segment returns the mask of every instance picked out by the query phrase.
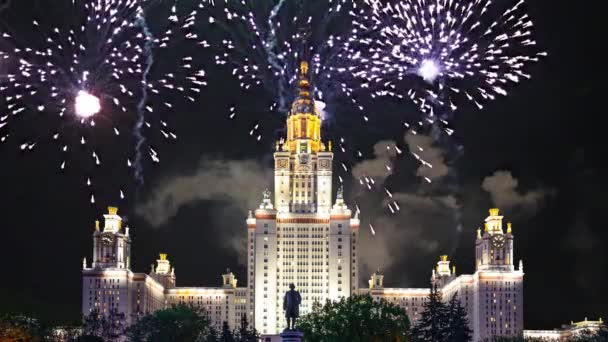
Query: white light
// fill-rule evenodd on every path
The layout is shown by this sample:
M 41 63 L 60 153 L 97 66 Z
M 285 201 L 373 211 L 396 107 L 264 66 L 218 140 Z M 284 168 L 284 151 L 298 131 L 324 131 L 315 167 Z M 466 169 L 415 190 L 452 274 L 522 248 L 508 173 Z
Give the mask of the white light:
M 319 100 L 315 100 L 315 109 L 317 113 L 321 118 L 323 120 L 326 118 L 327 114 L 325 111 L 326 105 L 327 104 L 323 101 Z
M 418 74 L 426 81 L 429 82 L 434 82 L 434 81 L 439 75 L 441 71 L 439 66 L 434 60 L 428 59 L 424 59 L 426 60 L 423 60 L 418 70 Z
M 88 118 L 100 112 L 101 108 L 101 104 L 99 98 L 85 91 L 82 90 L 78 92 L 75 101 L 75 113 L 80 117 L 84 118 Z

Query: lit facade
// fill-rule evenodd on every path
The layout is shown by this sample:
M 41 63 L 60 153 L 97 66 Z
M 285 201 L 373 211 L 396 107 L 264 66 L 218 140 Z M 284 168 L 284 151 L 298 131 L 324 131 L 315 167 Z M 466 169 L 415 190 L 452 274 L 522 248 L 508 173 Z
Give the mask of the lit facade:
M 274 205 L 269 191 L 265 192 L 263 201 L 259 208 L 250 214 L 247 223 L 249 238 L 248 246 L 249 300 L 254 316 L 255 327 L 261 334 L 276 334 L 282 330 L 285 324 L 282 306 L 283 295 L 289 290 L 289 284 L 293 283 L 302 296 L 301 314 L 309 313 L 314 302 L 323 303 L 328 299 L 335 300 L 345 296 L 349 296 L 357 290 L 358 269 L 356 261 L 359 220 L 352 217 L 351 211 L 344 202 L 341 189 L 337 191 L 337 198 L 332 207 L 332 173 L 333 155 L 330 142 L 326 145 L 321 138 L 321 118 L 311 94 L 311 85 L 308 78 L 308 66 L 304 61 L 301 66 L 298 87 L 299 93 L 287 118 L 287 138 L 277 142 L 274 156 L 275 166 Z
M 470 326 L 473 332 L 473 341 L 481 341 L 492 336 L 523 336 L 523 263 L 520 261 L 518 270 L 512 265 L 514 256 L 512 227 L 509 222 L 505 233 L 503 229 L 503 217 L 499 215 L 499 209 L 490 209 L 489 215 L 485 220 L 484 232 L 478 229 L 476 239 L 476 272 L 471 275 L 456 275 L 456 267 L 451 267 L 447 256 L 441 256 L 436 268 L 432 270 L 431 283 L 438 288 L 444 301 L 448 302 L 453 296 L 457 296 L 468 315 Z M 360 291 L 360 293 L 368 293 L 375 298 L 382 298 L 403 307 L 406 311 L 412 323 L 417 323 L 431 288 L 417 289 L 384 288 L 384 276 L 375 272 L 369 281 L 369 288 Z
M 342 189 L 338 189 L 333 201 L 332 176 L 333 153 L 331 143 L 323 141 L 321 135 L 321 118 L 312 97 L 307 64 L 301 63 L 297 96 L 287 118 L 287 136 L 276 143 L 274 158 L 274 194 L 266 190 L 258 208 L 249 212 L 246 222 L 247 232 L 247 277 L 244 287 L 238 287 L 234 273 L 223 274 L 222 287 L 177 287 L 175 272 L 165 254 L 161 254 L 149 274 L 133 273 L 130 268 L 131 257 L 129 229 L 124 227 L 116 208 L 109 208 L 102 231 L 97 221 L 93 237 L 93 263 L 83 262 L 82 312 L 85 316 L 96 309 L 103 315 L 114 309 L 125 314 L 128 325 L 141 316 L 177 303 L 186 303 L 203 307 L 213 324 L 219 329 L 225 321 L 233 328 L 237 328 L 244 314 L 262 335 L 276 335 L 286 326 L 281 301 L 291 282 L 302 295 L 301 315 L 310 312 L 315 302 L 322 303 L 356 294 L 369 294 L 375 298 L 382 298 L 403 307 L 413 323 L 418 322 L 431 288 L 384 288 L 384 276 L 378 272 L 372 275 L 367 288 L 359 288 L 358 256 L 359 218 L 344 202 Z M 442 256 L 432 272 L 431 281 L 441 292 L 446 302 L 456 294 L 466 310 L 476 342 L 491 336 L 521 336 L 523 332 L 523 263 L 515 270 L 512 226 L 508 224 L 505 232 L 498 209 L 491 209 L 483 230 L 477 230 L 475 241 L 475 272 L 471 275 L 457 275 L 446 255 Z
M 97 221 L 93 235 L 94 246 L 93 251 L 93 261 L 89 268 L 85 257 L 83 261 L 82 280 L 82 312 L 85 317 L 94 311 L 101 315 L 107 316 L 113 309 L 124 316 L 127 325 L 134 323 L 139 317 L 167 307 L 173 304 L 183 303 L 195 305 L 204 308 L 208 317 L 219 331 L 225 320 L 233 328 L 239 326 L 243 315 L 247 313 L 247 300 L 248 292 L 246 288 L 237 288 L 237 279 L 229 270 L 222 277 L 222 286 L 215 288 L 198 287 L 194 288 L 176 287 L 175 269 L 171 265 L 166 254 L 160 254 L 156 266 L 152 266 L 149 274 L 141 273 L 133 273 L 130 269 L 130 245 L 129 228 L 122 228 L 122 219 L 117 213 L 118 209 L 110 206 L 108 214 L 104 215 L 105 223 L 102 231 Z
M 596 321 L 592 321 L 585 318 L 585 320 L 580 322 L 572 322 L 567 325 L 563 325 L 560 329 L 546 330 L 523 330 L 524 338 L 539 339 L 546 341 L 567 341 L 584 333 L 597 334 L 600 330 L 607 328 L 601 317 Z
M 131 241 L 128 227 L 122 228 L 122 218 L 117 214 L 118 208 L 110 207 L 106 215 L 103 230 L 100 227 L 100 222 L 96 221 L 93 236 L 93 261 L 89 268 L 85 257 L 83 261 L 82 282 L 82 311 L 85 316 L 95 311 L 102 315 L 107 315 L 113 310 L 125 315 L 126 323 L 130 324 L 140 315 L 151 313 L 165 306 L 164 289 L 162 283 L 155 279 L 156 274 L 133 273 L 130 269 L 130 249 Z

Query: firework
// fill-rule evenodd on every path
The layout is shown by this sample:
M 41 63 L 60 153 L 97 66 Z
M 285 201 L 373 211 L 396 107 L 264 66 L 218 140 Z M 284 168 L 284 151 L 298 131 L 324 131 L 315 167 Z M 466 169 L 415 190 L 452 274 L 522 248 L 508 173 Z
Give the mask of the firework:
M 318 2 L 274 0 L 250 1 L 224 0 L 207 3 L 203 6 L 211 32 L 221 32 L 218 39 L 206 41 L 203 47 L 212 48 L 215 53 L 214 60 L 216 64 L 228 67 L 241 88 L 249 92 L 257 92 L 267 99 L 270 104 L 268 108 L 273 112 L 285 113 L 295 94 L 295 86 L 301 60 L 310 61 L 317 109 L 324 115 L 328 114 L 324 109 L 341 99 L 363 111 L 363 107 L 355 97 L 355 86 L 349 82 L 356 81 L 346 70 L 355 68 L 350 66 L 346 58 L 343 41 L 350 39 L 350 34 L 346 34 L 350 26 L 350 19 L 348 13 L 358 6 L 352 0 L 330 0 Z M 230 117 L 234 117 L 234 108 L 231 108 Z
M 467 0 L 364 0 L 367 9 L 360 11 L 353 15 L 355 28 L 353 32 L 357 37 L 349 48 L 351 57 L 365 61 L 355 65 L 364 66 L 353 73 L 365 81 L 364 86 L 371 88 L 374 96 L 388 96 L 400 99 L 411 99 L 425 112 L 432 116 L 434 112 L 453 113 L 463 100 L 473 102 L 480 110 L 486 101 L 494 100 L 499 95 L 506 95 L 511 86 L 531 77 L 526 71 L 529 64 L 536 62 L 546 53 L 536 50 L 536 42 L 533 37 L 533 22 L 525 10 L 524 0 L 517 1 Z
M 0 30 L 0 58 L 3 67 L 0 76 L 0 103 L 4 106 L 6 114 L 0 116 L 0 134 L 3 142 L 10 136 L 23 136 L 22 149 L 27 151 L 48 140 L 58 142 L 62 152 L 77 150 L 89 152 L 95 165 L 100 165 L 101 153 L 91 142 L 101 125 L 118 137 L 123 131 L 134 132 L 136 146 L 126 164 L 135 167 L 137 176 L 141 178 L 142 148 L 148 146 L 151 160 L 158 160 L 157 154 L 144 140 L 143 128 L 157 128 L 167 140 L 177 138 L 162 118 L 174 108 L 174 101 L 194 101 L 205 81 L 205 71 L 197 66 L 192 57 L 185 54 L 188 42 L 194 47 L 201 42 L 193 29 L 197 19 L 197 10 L 182 15 L 182 9 L 175 6 L 158 9 L 166 20 L 154 20 L 154 28 L 148 26 L 147 19 L 148 11 L 156 10 L 149 0 L 60 0 L 47 5 L 50 11 L 59 7 L 70 22 L 55 22 L 56 17 L 45 15 L 46 20 L 32 19 L 32 28 L 26 32 L 15 32 L 8 23 L 8 29 Z M 62 170 L 68 167 L 64 153 L 60 165 Z M 70 144 L 85 145 L 84 149 L 71 149 Z M 163 56 L 163 64 L 157 66 L 154 59 Z M 121 189 L 119 197 L 125 197 Z

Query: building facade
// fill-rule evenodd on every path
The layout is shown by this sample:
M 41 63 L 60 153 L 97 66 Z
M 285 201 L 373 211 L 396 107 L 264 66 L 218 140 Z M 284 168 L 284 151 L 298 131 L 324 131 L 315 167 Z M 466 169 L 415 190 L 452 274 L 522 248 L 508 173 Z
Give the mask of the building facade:
M 344 202 L 341 188 L 337 192 L 337 198 L 332 207 L 332 173 L 333 155 L 330 142 L 323 142 L 321 135 L 321 118 L 312 96 L 307 63 L 302 62 L 298 84 L 298 95 L 287 118 L 287 138 L 277 142 L 274 156 L 275 166 L 274 205 L 269 191 L 265 192 L 263 201 L 259 208 L 250 214 L 247 223 L 249 238 L 248 246 L 249 296 L 250 307 L 254 314 L 255 328 L 263 334 L 278 334 L 285 325 L 282 304 L 283 296 L 289 289 L 289 284 L 293 283 L 302 295 L 301 315 L 310 312 L 313 302 L 324 303 L 327 299 L 336 300 L 357 291 L 358 268 L 356 262 L 359 221 Z
M 96 222 L 93 238 L 93 262 L 89 266 L 85 257 L 83 261 L 82 280 L 82 313 L 84 317 L 92 314 L 108 316 L 113 310 L 123 316 L 127 325 L 134 323 L 139 317 L 167 307 L 173 304 L 183 303 L 195 305 L 204 308 L 207 316 L 217 329 L 221 329 L 223 322 L 227 322 L 233 327 L 238 327 L 242 317 L 247 311 L 247 296 L 248 292 L 246 288 L 237 288 L 237 280 L 233 273 L 228 270 L 222 277 L 222 286 L 215 288 L 200 287 L 194 288 L 176 287 L 175 269 L 171 265 L 166 254 L 160 254 L 156 266 L 152 266 L 149 274 L 132 272 L 130 268 L 130 243 L 129 228 L 122 228 L 122 219 L 118 214 L 118 208 L 110 207 L 106 215 L 104 229 L 100 229 L 99 221 Z
M 456 295 L 467 312 L 474 341 L 481 341 L 492 336 L 523 336 L 523 264 L 520 260 L 518 270 L 513 266 L 513 241 L 512 226 L 509 222 L 505 233 L 503 229 L 503 217 L 499 215 L 499 209 L 490 209 L 489 215 L 485 220 L 484 233 L 478 228 L 476 236 L 476 272 L 471 275 L 456 275 L 456 267 L 451 267 L 447 255 L 442 255 L 431 273 L 431 284 L 437 287 L 442 296 L 443 301 L 447 302 Z M 430 292 L 430 288 L 417 289 L 385 288 L 383 284 L 385 277 L 378 272 L 373 274 L 369 282 L 369 288 L 358 292 L 367 293 L 375 298 L 387 300 L 404 308 L 413 324 L 417 322 Z
M 538 339 L 545 341 L 567 341 L 585 334 L 594 335 L 599 333 L 602 329 L 606 330 L 606 326 L 601 317 L 596 321 L 588 320 L 586 317 L 584 321 L 576 322 L 571 322 L 570 324 L 564 325 L 559 329 L 547 330 L 524 330 L 523 334 L 525 338 Z
M 331 142 L 321 140 L 321 117 L 312 95 L 312 86 L 308 77 L 308 63 L 302 62 L 298 82 L 298 95 L 287 118 L 287 136 L 276 143 L 274 158 L 274 195 L 266 189 L 258 209 L 250 211 L 247 220 L 247 276 L 245 287 L 237 287 L 237 279 L 229 270 L 222 278 L 222 287 L 177 288 L 175 270 L 163 253 L 149 274 L 133 273 L 130 268 L 131 261 L 129 228 L 123 226 L 117 208 L 110 207 L 102 229 L 97 221 L 93 235 L 93 260 L 90 266 L 83 260 L 82 315 L 93 313 L 106 316 L 113 309 L 125 315 L 128 325 L 142 316 L 177 303 L 186 303 L 203 307 L 211 321 L 219 329 L 225 321 L 233 328 L 237 328 L 244 314 L 262 335 L 277 335 L 285 325 L 282 304 L 283 296 L 292 282 L 302 295 L 301 315 L 310 312 L 314 302 L 322 303 L 357 294 L 368 294 L 377 299 L 384 299 L 403 307 L 414 324 L 418 320 L 431 288 L 384 288 L 384 276 L 378 272 L 372 275 L 367 288 L 359 288 L 358 256 L 359 218 L 345 203 L 342 189 L 337 189 L 333 198 L 332 177 L 333 154 Z M 475 235 L 475 272 L 471 275 L 457 275 L 447 256 L 442 256 L 431 274 L 431 283 L 440 290 L 445 302 L 457 295 L 467 312 L 475 342 L 491 336 L 521 336 L 523 332 L 523 263 L 515 270 L 512 226 L 503 227 L 503 218 L 497 209 L 491 209 L 482 229 L 478 229 Z

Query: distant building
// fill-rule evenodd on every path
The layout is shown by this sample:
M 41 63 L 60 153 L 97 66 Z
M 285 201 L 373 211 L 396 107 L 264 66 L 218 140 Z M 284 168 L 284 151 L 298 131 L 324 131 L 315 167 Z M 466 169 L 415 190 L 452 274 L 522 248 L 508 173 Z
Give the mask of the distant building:
M 535 338 L 547 341 L 567 341 L 572 338 L 585 333 L 596 334 L 603 328 L 607 328 L 601 317 L 596 321 L 589 321 L 586 317 L 585 320 L 580 322 L 572 322 L 567 325 L 562 325 L 561 329 L 545 330 L 524 330 L 523 334 L 525 338 Z

